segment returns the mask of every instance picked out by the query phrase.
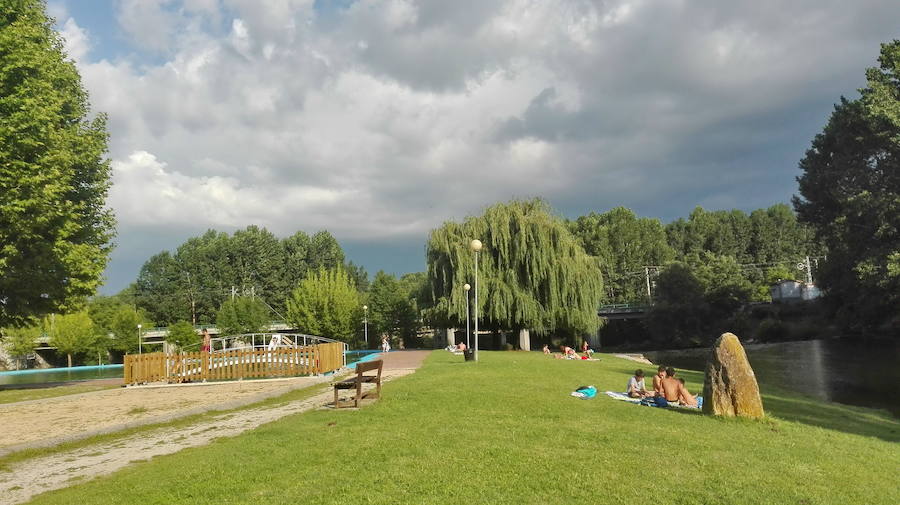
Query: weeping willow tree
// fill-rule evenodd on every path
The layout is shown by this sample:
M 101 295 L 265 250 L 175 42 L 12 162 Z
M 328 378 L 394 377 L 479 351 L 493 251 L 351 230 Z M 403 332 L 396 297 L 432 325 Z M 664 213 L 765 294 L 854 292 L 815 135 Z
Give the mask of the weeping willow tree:
M 474 253 L 468 248 L 471 240 L 478 239 L 485 243 L 479 257 L 479 317 L 484 328 L 499 330 L 531 329 L 543 333 L 581 334 L 596 331 L 600 323 L 597 311 L 603 292 L 603 281 L 597 258 L 587 255 L 559 217 L 555 216 L 546 201 L 535 199 L 493 205 L 481 216 L 467 218 L 463 223 L 449 222 L 431 232 L 427 245 L 428 283 L 431 308 L 425 314 L 433 324 L 452 326 L 466 323 L 466 294 L 462 286 L 474 283 Z

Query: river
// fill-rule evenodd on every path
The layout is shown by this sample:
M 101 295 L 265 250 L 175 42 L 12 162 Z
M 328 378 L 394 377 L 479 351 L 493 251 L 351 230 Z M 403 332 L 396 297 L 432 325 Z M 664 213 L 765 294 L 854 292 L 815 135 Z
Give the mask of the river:
M 823 400 L 847 404 L 888 410 L 896 417 L 900 417 L 900 341 L 859 342 L 837 339 L 764 344 L 750 344 L 745 346 L 749 361 L 762 388 L 768 385 L 797 390 Z M 651 361 L 673 367 L 704 371 L 709 349 L 697 349 L 643 352 Z

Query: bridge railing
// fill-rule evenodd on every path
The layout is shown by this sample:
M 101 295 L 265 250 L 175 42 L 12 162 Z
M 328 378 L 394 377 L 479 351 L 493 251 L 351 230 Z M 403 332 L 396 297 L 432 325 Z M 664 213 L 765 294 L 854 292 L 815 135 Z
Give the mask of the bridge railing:
M 124 375 L 126 385 L 154 382 L 176 383 L 209 380 L 224 380 L 311 375 L 318 375 L 340 369 L 344 364 L 344 343 L 334 342 L 307 346 L 270 349 L 239 349 L 209 352 L 171 353 L 151 353 L 125 356 Z

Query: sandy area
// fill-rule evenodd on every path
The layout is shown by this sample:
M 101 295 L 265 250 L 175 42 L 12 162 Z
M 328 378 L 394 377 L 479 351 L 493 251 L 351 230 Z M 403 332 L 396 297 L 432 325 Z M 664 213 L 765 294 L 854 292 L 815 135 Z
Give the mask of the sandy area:
M 227 383 L 186 385 L 173 387 L 147 387 L 121 388 L 52 398 L 0 405 L 0 455 L 26 448 L 57 445 L 62 442 L 141 425 L 162 422 L 185 416 L 212 410 L 230 409 L 314 384 L 333 380 L 333 377 L 300 377 L 280 380 L 231 382 Z
M 275 406 L 251 408 L 239 411 L 214 414 L 200 422 L 178 428 L 158 428 L 77 449 L 29 459 L 10 466 L 6 472 L 0 472 L 0 505 L 22 503 L 41 493 L 112 473 L 134 461 L 177 452 L 183 449 L 207 444 L 214 438 L 234 436 L 289 415 L 317 408 L 327 408 L 334 398 L 330 384 L 323 384 L 312 397 Z M 129 410 L 137 408 L 140 400 L 145 408 L 168 408 L 170 413 L 182 412 L 188 397 L 194 401 L 216 403 L 210 398 L 233 401 L 236 395 L 244 395 L 244 404 L 253 394 L 270 396 L 301 387 L 300 380 L 332 381 L 334 377 L 290 379 L 289 384 L 244 382 L 191 387 L 148 389 L 130 389 L 99 392 L 23 403 L 38 407 L 45 402 L 44 410 L 61 422 L 78 425 L 85 429 L 87 417 L 100 422 L 113 416 L 94 407 L 96 401 L 112 402 L 109 408 L 116 408 L 119 416 L 141 416 L 149 413 L 128 414 Z M 428 353 L 422 350 L 392 354 L 385 359 L 384 382 L 413 373 Z M 9 425 L 6 411 L 0 411 L 0 426 L 13 427 L 21 433 L 39 431 L 33 426 Z M 28 418 L 47 428 L 49 422 Z M 113 394 L 110 398 L 96 398 L 106 393 Z M 11 438 L 7 433 L 3 433 L 3 441 Z M 21 409 L 8 409 L 24 415 Z M 188 408 L 196 408 L 197 404 L 191 403 Z M 259 388 L 273 388 L 262 392 Z M 123 407 L 115 403 L 129 403 Z M 17 423 L 25 422 L 20 417 Z

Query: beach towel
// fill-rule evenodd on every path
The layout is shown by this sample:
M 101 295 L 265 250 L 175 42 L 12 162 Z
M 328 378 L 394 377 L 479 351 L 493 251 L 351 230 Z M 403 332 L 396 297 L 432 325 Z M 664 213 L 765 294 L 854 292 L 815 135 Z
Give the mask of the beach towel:
M 606 395 L 614 399 L 636 404 L 642 401 L 638 398 L 631 398 L 625 393 L 610 391 L 605 391 Z
M 703 403 L 703 398 L 700 396 L 697 397 L 698 407 L 693 407 L 680 405 L 674 402 L 656 402 L 654 398 L 647 398 L 643 399 L 630 397 L 625 393 L 610 391 L 605 391 L 606 395 L 614 399 L 628 402 L 634 404 L 638 404 L 646 406 L 660 407 L 664 408 L 669 407 L 674 408 L 699 409 Z

